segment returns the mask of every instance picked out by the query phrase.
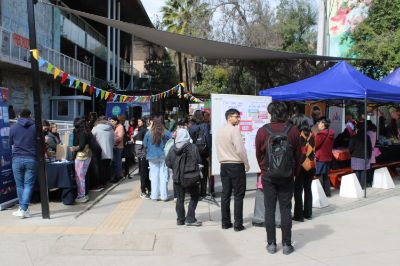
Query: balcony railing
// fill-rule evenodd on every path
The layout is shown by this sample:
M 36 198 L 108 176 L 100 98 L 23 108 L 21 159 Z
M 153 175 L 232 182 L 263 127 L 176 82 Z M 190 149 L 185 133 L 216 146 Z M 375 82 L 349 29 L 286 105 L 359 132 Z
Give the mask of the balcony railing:
M 16 64 L 27 68 L 31 68 L 30 61 L 30 50 L 23 47 L 30 47 L 26 42 L 28 40 L 22 37 L 20 45 L 16 45 L 13 34 L 17 35 L 5 29 L 0 27 L 0 37 L 1 43 L 0 52 L 1 60 L 12 64 Z M 39 49 L 42 57 L 54 65 L 67 73 L 76 77 L 83 81 L 89 82 L 91 78 L 92 74 L 92 67 L 80 61 L 59 52 L 53 49 L 45 47 Z M 47 67 L 43 67 L 39 70 L 46 72 Z

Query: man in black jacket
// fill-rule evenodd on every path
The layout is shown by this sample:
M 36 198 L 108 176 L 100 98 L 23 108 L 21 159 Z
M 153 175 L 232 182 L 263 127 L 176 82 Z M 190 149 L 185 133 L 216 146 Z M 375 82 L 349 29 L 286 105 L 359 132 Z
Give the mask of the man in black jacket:
M 202 161 L 196 146 L 190 142 L 190 136 L 187 130 L 182 128 L 179 128 L 176 135 L 175 144 L 169 152 L 166 158 L 166 165 L 173 170 L 173 177 L 174 185 L 177 195 L 176 209 L 177 217 L 177 225 L 181 225 L 185 224 L 188 226 L 200 226 L 203 224 L 195 218 L 195 211 L 199 198 L 199 185 L 201 178 L 201 174 L 199 165 Z M 190 193 L 191 197 L 186 218 L 185 216 L 184 201 L 186 192 Z

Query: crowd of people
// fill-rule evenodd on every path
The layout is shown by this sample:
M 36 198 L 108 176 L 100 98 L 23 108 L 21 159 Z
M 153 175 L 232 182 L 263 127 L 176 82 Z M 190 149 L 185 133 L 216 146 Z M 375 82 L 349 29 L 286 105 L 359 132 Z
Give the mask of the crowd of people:
M 89 167 L 92 171 L 90 184 L 95 189 L 103 189 L 107 181 L 116 182 L 122 178 L 122 155 L 129 159 L 124 163 L 137 159 L 139 167 L 141 198 L 146 199 L 167 201 L 171 198 L 168 194 L 169 168 L 172 173 L 174 199 L 176 203 L 177 225 L 201 226 L 202 222 L 197 220 L 195 212 L 198 201 L 208 193 L 214 196 L 214 183 L 209 171 L 211 147 L 210 117 L 209 113 L 198 110 L 191 116 L 176 120 L 171 116 L 149 116 L 130 121 L 125 123 L 124 118 L 113 117 L 109 119 L 103 116 L 88 119 L 79 118 L 74 121 L 73 139 L 70 151 L 75 164 L 75 174 L 77 189 L 76 203 L 88 202 L 87 180 Z M 326 195 L 331 196 L 331 185 L 328 175 L 332 158 L 332 150 L 338 139 L 348 141 L 347 146 L 351 154 L 351 165 L 362 185 L 367 177 L 363 176 L 365 164 L 370 170 L 370 164 L 374 162 L 373 150 L 376 137 L 376 127 L 368 120 L 367 162 L 364 161 L 364 136 L 363 123 L 350 122 L 344 131 L 336 140 L 328 118 L 315 115 L 309 117 L 300 113 L 298 109 L 289 113 L 288 106 L 283 102 L 276 101 L 269 104 L 268 111 L 271 116 L 271 122 L 260 128 L 257 133 L 255 141 L 257 163 L 261 170 L 260 176 L 264 195 L 265 216 L 265 226 L 267 233 L 267 251 L 272 254 L 277 252 L 275 216 L 277 205 L 281 216 L 282 243 L 284 255 L 294 252 L 291 238 L 292 220 L 303 222 L 306 219 L 312 219 L 312 201 L 311 184 L 313 179 L 319 179 Z M 217 158 L 221 166 L 220 171 L 222 185 L 221 206 L 221 229 L 233 228 L 237 232 L 245 230 L 243 223 L 243 201 L 246 190 L 246 173 L 251 169 L 239 126 L 241 113 L 235 109 L 230 109 L 225 112 L 226 125 L 218 130 L 215 143 Z M 16 124 L 10 128 L 10 142 L 13 147 L 13 168 L 20 206 L 14 215 L 23 218 L 30 217 L 28 208 L 36 173 L 35 125 L 30 118 L 31 113 L 27 109 L 22 111 Z M 55 124 L 43 122 L 47 150 L 53 151 L 61 141 Z M 184 205 L 185 193 L 191 194 L 187 214 Z M 232 193 L 234 197 L 234 213 L 232 222 L 230 203 Z M 292 200 L 294 196 L 294 215 L 292 216 Z M 302 195 L 304 190 L 304 202 Z

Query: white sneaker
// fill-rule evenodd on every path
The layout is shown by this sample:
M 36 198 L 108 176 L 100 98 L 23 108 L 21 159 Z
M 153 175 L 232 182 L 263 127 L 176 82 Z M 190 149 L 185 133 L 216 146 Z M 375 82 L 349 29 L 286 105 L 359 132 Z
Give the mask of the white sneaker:
M 21 210 L 21 216 L 18 216 L 22 219 L 27 218 L 31 218 L 32 217 L 28 209 L 25 211 Z
M 85 203 L 89 201 L 89 197 L 87 195 L 85 196 L 80 198 L 76 198 L 75 201 L 77 203 Z
M 17 217 L 21 217 L 23 214 L 22 213 L 22 209 L 20 208 L 18 208 L 18 210 L 13 212 L 12 215 Z

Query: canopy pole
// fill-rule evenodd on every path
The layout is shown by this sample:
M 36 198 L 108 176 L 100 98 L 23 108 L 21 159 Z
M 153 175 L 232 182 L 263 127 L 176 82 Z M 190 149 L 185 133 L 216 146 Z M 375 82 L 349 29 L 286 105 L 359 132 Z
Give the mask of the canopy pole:
M 364 172 L 363 170 L 364 174 L 364 198 L 366 198 L 367 179 L 367 136 L 368 138 L 367 131 L 367 99 L 365 96 L 364 103 Z

